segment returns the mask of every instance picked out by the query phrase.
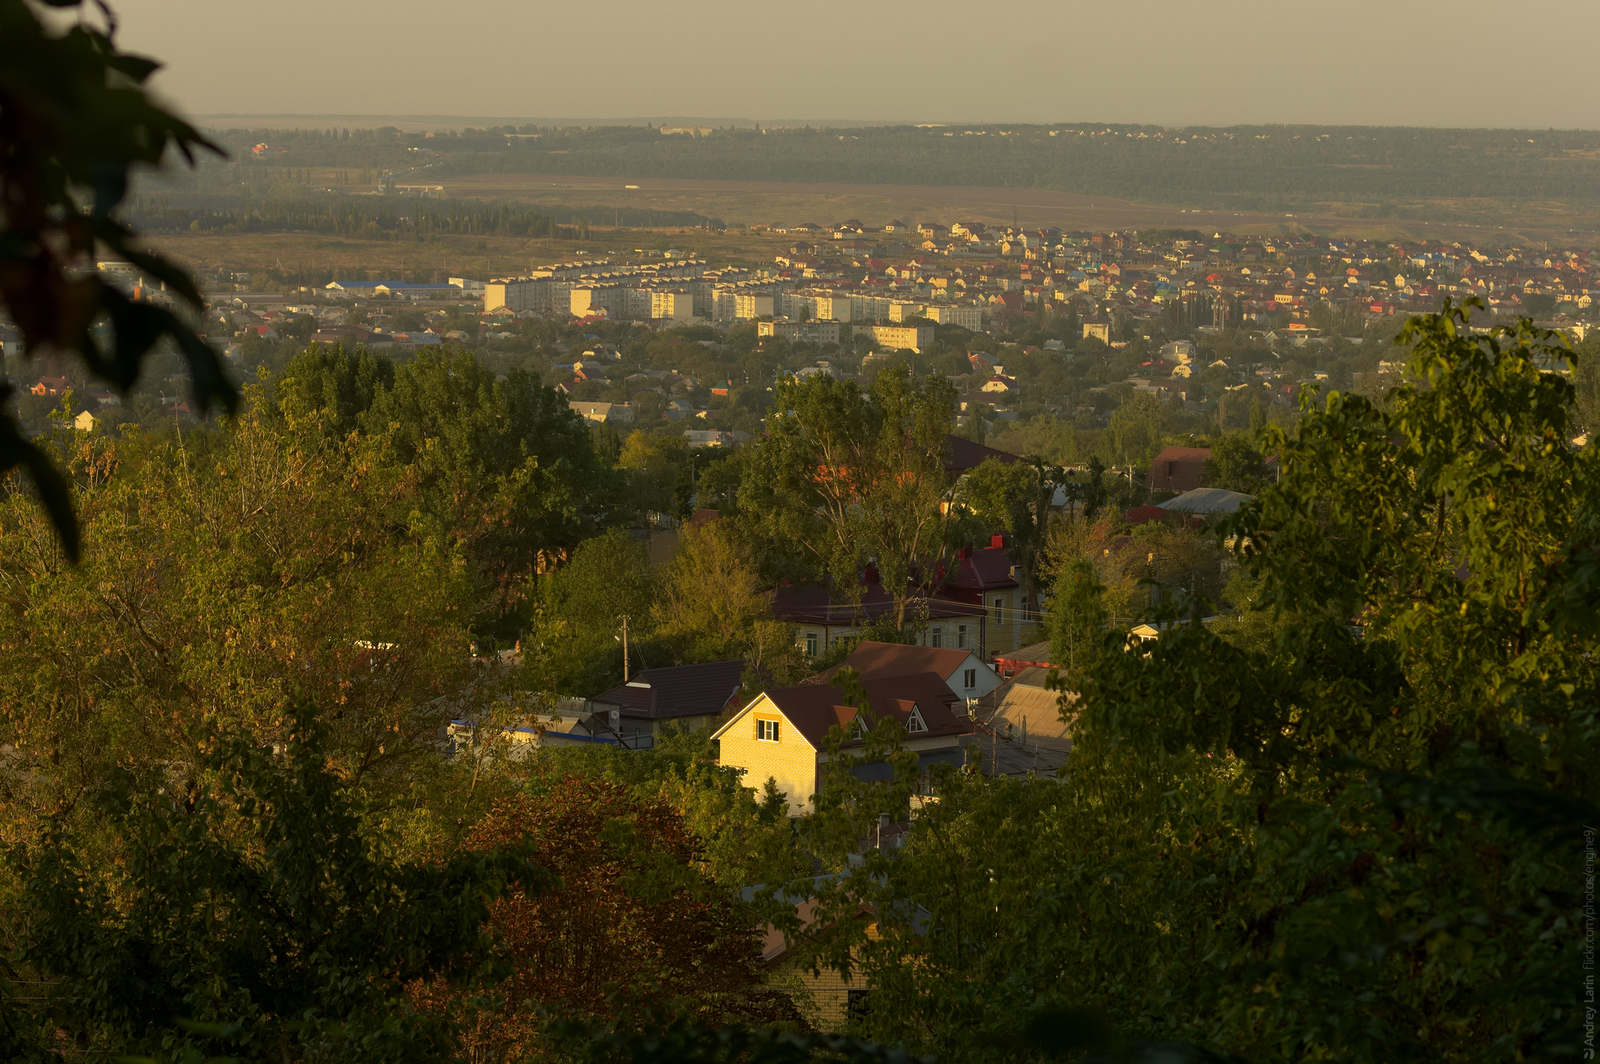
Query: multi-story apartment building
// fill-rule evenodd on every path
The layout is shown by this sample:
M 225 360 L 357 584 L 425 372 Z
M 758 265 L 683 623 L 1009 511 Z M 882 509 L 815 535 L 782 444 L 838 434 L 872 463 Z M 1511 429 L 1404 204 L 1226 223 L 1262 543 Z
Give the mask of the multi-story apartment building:
M 855 337 L 867 336 L 881 346 L 893 349 L 909 349 L 915 352 L 920 352 L 932 344 L 935 337 L 935 331 L 933 327 L 922 325 L 913 326 L 872 324 L 854 326 Z
M 983 326 L 983 308 L 975 305 L 959 304 L 933 304 L 926 307 L 925 316 L 936 323 L 943 324 L 954 324 L 974 332 L 980 331 Z
M 693 292 L 682 288 L 658 289 L 652 292 L 650 318 L 655 319 L 669 319 L 677 321 L 687 321 L 695 317 L 695 298 Z

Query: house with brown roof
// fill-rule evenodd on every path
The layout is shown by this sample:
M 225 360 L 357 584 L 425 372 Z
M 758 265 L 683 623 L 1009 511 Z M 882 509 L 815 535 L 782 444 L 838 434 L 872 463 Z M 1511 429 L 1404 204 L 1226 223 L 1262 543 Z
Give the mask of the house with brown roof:
M 1211 456 L 1211 448 L 1169 446 L 1165 448 L 1153 459 L 1149 468 L 1146 486 L 1152 492 L 1184 492 L 1200 487 L 1205 463 Z
M 771 609 L 775 618 L 796 625 L 796 644 L 812 657 L 826 655 L 840 640 L 858 637 L 865 626 L 883 618 L 894 609 L 893 597 L 882 585 L 875 570 L 869 567 L 863 574 L 855 602 L 835 592 L 831 585 L 811 580 L 784 585 L 772 592 Z M 916 637 L 921 645 L 981 651 L 985 641 L 983 608 L 972 603 L 917 592 L 908 605 L 907 616 L 916 619 Z
M 839 749 L 842 755 L 863 746 L 856 726 L 870 727 L 887 718 L 904 728 L 904 745 L 926 767 L 940 762 L 959 766 L 965 761 L 960 742 L 972 730 L 970 722 L 955 710 L 962 704 L 942 677 L 932 672 L 862 680 L 862 707 L 846 705 L 844 690 L 831 684 L 816 683 L 765 691 L 748 703 L 712 736 L 720 743 L 719 764 L 742 771 L 745 785 L 760 790 L 770 781 L 787 797 L 789 816 L 807 815 L 811 811 L 830 753 L 830 735 L 836 727 L 846 736 Z M 855 766 L 852 771 L 862 779 L 885 779 L 893 772 L 887 765 L 870 763 Z
M 944 453 L 944 465 L 947 472 L 957 477 L 975 468 L 990 457 L 1006 464 L 1013 464 L 1022 460 L 1019 456 L 977 443 L 965 438 L 951 434 L 947 436 Z
M 1023 587 L 1022 574 L 1011 557 L 1004 534 L 994 534 L 988 547 L 976 549 L 968 547 L 958 551 L 955 570 L 940 589 L 937 597 L 976 607 L 984 613 L 985 642 L 979 651 L 988 657 L 1018 647 L 1033 628 L 1036 603 L 1031 603 Z
M 880 680 L 903 676 L 931 673 L 944 680 L 953 696 L 964 701 L 981 698 L 1000 684 L 999 678 L 973 650 L 868 641 L 862 641 L 843 663 L 808 679 L 806 683 L 831 683 L 838 672 L 847 667 L 858 673 L 861 680 Z

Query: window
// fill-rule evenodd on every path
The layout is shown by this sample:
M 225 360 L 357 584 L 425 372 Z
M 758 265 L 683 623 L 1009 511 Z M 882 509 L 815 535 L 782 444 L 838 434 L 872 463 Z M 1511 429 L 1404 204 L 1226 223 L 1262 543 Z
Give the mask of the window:
M 964 671 L 963 680 L 964 688 L 970 690 L 976 687 L 976 668 L 969 668 Z
M 757 740 L 776 742 L 780 741 L 780 721 L 757 718 L 756 724 L 756 736 Z
M 968 644 L 967 625 L 963 624 L 957 626 L 957 648 L 962 649 L 968 649 Z
M 931 631 L 929 645 L 934 648 L 942 648 L 943 632 L 942 627 L 934 627 Z
M 1002 611 L 1004 607 L 1005 601 L 1002 597 L 995 597 L 993 601 L 994 619 L 997 625 L 1002 622 Z
M 810 656 L 815 657 L 818 653 L 818 635 L 814 632 L 806 632 L 805 637 L 806 653 Z
M 912 709 L 906 724 L 906 731 L 911 734 L 924 733 L 928 730 L 918 707 L 913 705 Z
M 847 993 L 846 1008 L 848 1025 L 857 1025 L 866 1021 L 870 1015 L 869 992 L 864 989 L 848 989 Z

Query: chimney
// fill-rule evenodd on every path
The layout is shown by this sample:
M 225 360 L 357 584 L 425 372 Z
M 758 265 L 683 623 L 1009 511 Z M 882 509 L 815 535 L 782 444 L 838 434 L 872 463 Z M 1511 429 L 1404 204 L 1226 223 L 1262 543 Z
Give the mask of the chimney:
M 885 833 L 889 828 L 891 823 L 890 814 L 886 812 L 882 812 L 879 817 L 878 828 L 877 848 L 881 850 L 884 848 L 884 837 Z
M 964 546 L 958 549 L 958 559 L 963 560 L 970 558 L 971 554 L 971 546 Z
M 993 533 L 991 540 L 991 549 L 1002 549 L 1007 546 L 1005 533 Z

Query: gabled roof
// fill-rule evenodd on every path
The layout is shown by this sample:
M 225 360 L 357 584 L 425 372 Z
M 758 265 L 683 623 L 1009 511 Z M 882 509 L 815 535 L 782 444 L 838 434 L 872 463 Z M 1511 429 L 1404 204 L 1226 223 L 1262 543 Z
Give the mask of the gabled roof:
M 982 445 L 961 437 L 950 435 L 947 439 L 944 462 L 946 470 L 954 474 L 963 473 L 975 468 L 986 459 L 993 458 L 1008 464 L 1021 461 L 1021 457 Z
M 625 717 L 657 720 L 718 714 L 726 708 L 741 687 L 745 663 L 743 659 L 643 670 L 628 683 L 614 687 L 592 698 L 591 703 L 597 707 L 617 707 Z
M 1154 462 L 1179 461 L 1204 461 L 1210 458 L 1212 452 L 1210 448 L 1169 446 L 1163 449 L 1155 458 Z
M 848 666 L 859 674 L 863 682 L 873 680 L 929 673 L 945 682 L 973 656 L 973 650 L 938 648 L 863 640 L 842 664 L 808 679 L 807 684 L 829 684 L 840 669 Z M 945 697 L 951 697 L 947 688 Z
M 1157 505 L 1161 510 L 1169 512 L 1212 513 L 1235 513 L 1243 503 L 1254 497 L 1247 494 L 1214 487 L 1200 487 L 1188 491 Z
M 963 735 L 971 731 L 970 723 L 952 712 L 950 704 L 959 700 L 940 676 L 930 672 L 862 680 L 860 685 L 865 699 L 864 711 L 870 719 L 880 720 L 887 716 L 905 726 L 915 708 L 928 729 L 916 734 L 916 738 Z M 799 686 L 765 691 L 764 696 L 815 750 L 826 750 L 829 731 L 835 726 L 846 726 L 856 720 L 858 709 L 844 704 L 843 689 L 824 683 L 811 683 Z M 735 720 L 718 731 L 717 735 L 737 724 Z

